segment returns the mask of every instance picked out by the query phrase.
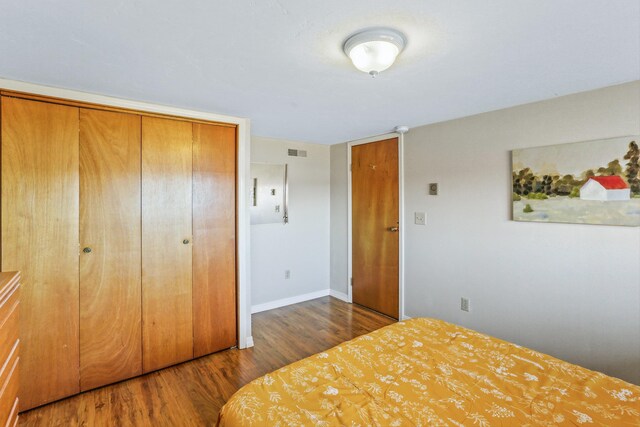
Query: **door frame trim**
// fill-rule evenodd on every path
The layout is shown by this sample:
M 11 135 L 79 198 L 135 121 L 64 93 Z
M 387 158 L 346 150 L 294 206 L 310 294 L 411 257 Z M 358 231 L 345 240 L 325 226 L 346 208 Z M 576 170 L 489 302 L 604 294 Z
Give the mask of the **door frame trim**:
M 236 182 L 237 208 L 237 303 L 238 325 L 238 348 L 245 348 L 253 346 L 253 340 L 251 330 L 250 231 L 249 224 L 250 141 L 250 119 L 157 104 L 137 101 L 73 90 L 0 78 L 0 88 L 7 90 L 56 98 L 152 113 L 164 114 L 170 116 L 233 124 L 237 125 L 237 178 Z
M 404 269 L 404 246 L 405 242 L 404 199 L 404 141 L 403 134 L 394 132 L 357 140 L 347 142 L 347 248 L 347 253 L 348 257 L 347 266 L 347 295 L 349 304 L 353 302 L 352 287 L 351 279 L 353 274 L 352 255 L 352 175 L 351 171 L 352 153 L 352 147 L 358 145 L 376 142 L 394 138 L 398 138 L 398 180 L 399 190 L 398 194 L 399 226 L 399 243 L 398 270 L 399 308 L 398 312 L 399 320 L 404 320 L 408 318 L 405 314 L 404 307 L 404 290 L 405 286 Z

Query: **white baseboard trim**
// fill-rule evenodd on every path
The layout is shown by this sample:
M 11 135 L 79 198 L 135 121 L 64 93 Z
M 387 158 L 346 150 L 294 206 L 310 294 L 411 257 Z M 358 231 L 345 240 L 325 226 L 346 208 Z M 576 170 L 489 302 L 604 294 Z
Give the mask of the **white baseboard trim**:
M 406 320 L 411 319 L 411 316 L 403 315 L 401 320 Z
M 329 295 L 336 298 L 348 303 L 350 302 L 347 294 L 337 291 L 333 289 L 330 289 L 330 291 Z
M 254 337 L 250 336 L 246 338 L 246 347 L 244 348 L 249 348 L 254 346 L 254 343 L 253 338 Z
M 322 297 L 329 295 L 330 291 L 328 288 L 324 290 L 318 291 L 287 298 L 282 299 L 269 302 L 261 304 L 253 305 L 251 309 L 252 314 L 274 309 L 277 308 L 302 302 Z

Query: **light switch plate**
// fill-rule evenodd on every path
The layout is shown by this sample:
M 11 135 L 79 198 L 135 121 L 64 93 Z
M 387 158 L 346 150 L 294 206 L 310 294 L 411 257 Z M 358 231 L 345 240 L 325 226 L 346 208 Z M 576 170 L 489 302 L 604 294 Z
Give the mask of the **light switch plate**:
M 414 221 L 416 225 L 425 225 L 426 223 L 426 214 L 423 212 L 415 212 L 414 215 Z

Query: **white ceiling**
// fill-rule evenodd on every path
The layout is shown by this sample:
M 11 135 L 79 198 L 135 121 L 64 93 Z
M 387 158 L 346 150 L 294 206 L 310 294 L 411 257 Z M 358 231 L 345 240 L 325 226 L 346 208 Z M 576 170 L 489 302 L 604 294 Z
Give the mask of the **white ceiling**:
M 640 0 L 252 0 L 232 1 L 202 0 L 0 0 L 0 77 L 250 118 L 254 135 L 331 144 L 391 131 L 396 124 L 411 127 L 625 82 L 640 79 Z M 409 44 L 394 66 L 375 79 L 355 69 L 340 49 L 345 38 L 356 30 L 373 26 L 390 26 L 405 33 Z

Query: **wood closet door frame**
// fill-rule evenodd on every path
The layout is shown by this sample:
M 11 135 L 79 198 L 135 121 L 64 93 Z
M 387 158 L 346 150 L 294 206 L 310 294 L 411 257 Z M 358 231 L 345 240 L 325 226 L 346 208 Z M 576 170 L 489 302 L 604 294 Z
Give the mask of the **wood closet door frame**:
M 405 215 L 404 208 L 404 175 L 403 160 L 404 146 L 403 135 L 398 133 L 390 133 L 373 137 L 348 142 L 347 145 L 347 213 L 347 268 L 348 274 L 346 278 L 347 290 L 347 298 L 348 302 L 353 303 L 353 291 L 352 287 L 353 273 L 353 225 L 352 172 L 351 168 L 352 160 L 352 147 L 359 145 L 366 144 L 397 138 L 398 154 L 398 238 L 398 320 L 406 319 L 404 309 L 404 247 L 406 223 L 404 219 Z

